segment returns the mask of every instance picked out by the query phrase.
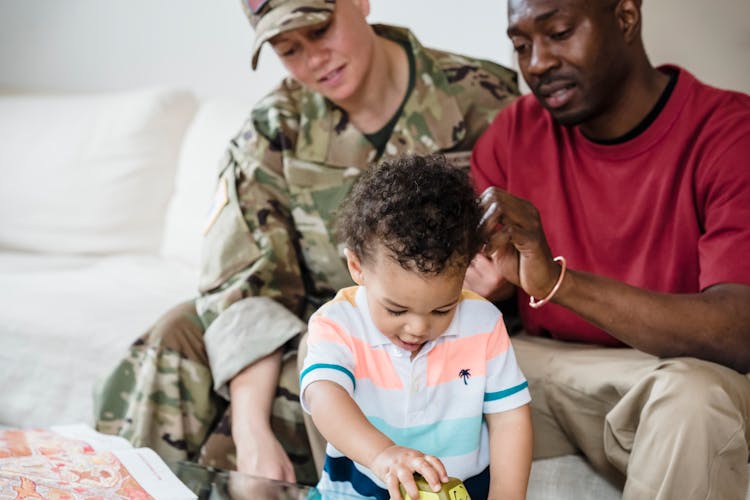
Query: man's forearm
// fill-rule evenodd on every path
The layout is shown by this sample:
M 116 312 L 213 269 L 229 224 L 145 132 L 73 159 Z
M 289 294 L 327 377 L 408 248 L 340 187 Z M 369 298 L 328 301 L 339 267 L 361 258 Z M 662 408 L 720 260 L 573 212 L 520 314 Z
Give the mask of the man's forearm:
M 660 357 L 690 356 L 719 363 L 744 373 L 750 370 L 750 286 L 735 284 L 719 284 L 697 294 L 668 294 L 654 292 L 638 288 L 610 279 L 587 273 L 569 270 L 553 301 L 571 310 L 630 346 Z

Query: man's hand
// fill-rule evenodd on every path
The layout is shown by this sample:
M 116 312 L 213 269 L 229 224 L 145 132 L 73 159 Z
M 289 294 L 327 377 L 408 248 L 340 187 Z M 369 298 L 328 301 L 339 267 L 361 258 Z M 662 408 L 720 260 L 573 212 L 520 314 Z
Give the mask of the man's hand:
M 500 271 L 499 252 L 495 252 L 490 256 L 480 253 L 475 256 L 467 270 L 463 287 L 467 289 L 475 292 L 489 300 L 495 302 L 507 299 L 511 297 L 515 290 L 515 286 L 510 281 L 506 280 Z
M 696 293 L 662 293 L 634 286 L 603 276 L 568 268 L 559 290 L 553 300 L 631 347 L 659 357 L 689 356 L 716 362 L 746 374 L 750 368 L 750 289 L 749 285 L 737 283 L 718 283 Z M 548 295 L 560 276 L 561 268 L 553 259 L 537 209 L 529 202 L 491 186 L 481 195 L 480 202 L 485 212 L 480 226 L 487 242 L 485 253 L 494 252 L 492 258 L 497 261 L 496 267 L 504 278 L 522 288 L 528 295 L 540 299 Z
M 561 269 L 554 261 L 546 239 L 538 211 L 533 204 L 495 187 L 488 187 L 480 197 L 480 204 L 485 211 L 480 226 L 487 242 L 485 253 L 491 256 L 498 273 L 507 280 L 523 289 L 527 294 L 539 298 L 546 296 L 555 285 Z
M 414 472 L 421 474 L 435 492 L 440 491 L 441 485 L 449 480 L 444 465 L 437 457 L 421 453 L 420 451 L 396 445 L 392 445 L 379 453 L 373 461 L 371 468 L 379 478 L 386 483 L 391 500 L 402 500 L 399 486 L 401 483 L 411 498 L 419 498 L 419 492 L 414 479 Z

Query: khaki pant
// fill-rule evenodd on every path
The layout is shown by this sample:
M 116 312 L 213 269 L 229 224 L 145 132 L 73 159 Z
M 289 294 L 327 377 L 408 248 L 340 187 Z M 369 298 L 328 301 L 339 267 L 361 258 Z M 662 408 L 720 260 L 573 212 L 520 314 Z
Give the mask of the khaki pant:
M 660 359 L 629 348 L 603 348 L 520 335 L 512 338 L 516 355 L 530 386 L 535 439 L 534 458 L 545 458 L 582 452 L 597 470 L 623 490 L 623 499 L 719 499 L 723 500 L 744 499 L 748 488 L 748 443 L 750 439 L 750 378 L 720 365 L 691 358 Z

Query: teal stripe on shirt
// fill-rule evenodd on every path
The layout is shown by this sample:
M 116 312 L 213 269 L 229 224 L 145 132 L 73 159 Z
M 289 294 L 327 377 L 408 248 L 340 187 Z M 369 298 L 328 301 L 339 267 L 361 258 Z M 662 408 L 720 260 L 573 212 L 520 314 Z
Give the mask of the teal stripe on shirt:
M 496 392 L 485 393 L 484 397 L 484 401 L 493 401 L 501 399 L 510 396 L 519 392 L 528 387 L 528 383 L 529 382 L 525 381 L 520 384 L 511 388 Z
M 339 365 L 333 364 L 317 363 L 319 364 L 314 364 L 305 369 L 300 375 L 300 385 L 302 384 L 302 380 L 307 374 L 316 369 L 331 369 L 340 371 L 348 376 L 351 380 L 355 389 L 356 387 L 356 383 L 354 375 L 350 371 L 344 367 Z
M 396 443 L 401 446 L 417 449 L 427 454 L 444 457 L 465 455 L 476 451 L 480 445 L 482 415 L 472 417 L 441 421 L 431 424 L 421 425 L 404 428 L 395 427 L 389 424 L 382 419 L 368 416 L 368 420 L 380 431 L 384 433 Z

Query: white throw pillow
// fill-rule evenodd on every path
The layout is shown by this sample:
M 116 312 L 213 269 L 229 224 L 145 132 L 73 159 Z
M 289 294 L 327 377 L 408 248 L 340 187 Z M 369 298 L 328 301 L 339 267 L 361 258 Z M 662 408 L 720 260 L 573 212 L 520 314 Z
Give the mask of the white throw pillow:
M 156 253 L 160 247 L 167 204 L 173 188 L 178 154 L 182 138 L 197 106 L 195 97 L 187 91 L 160 88 L 116 93 L 56 95 L 21 95 L 0 97 L 0 133 L 3 143 L 0 153 L 1 180 L 0 185 L 0 248 L 26 251 L 73 254 Z
M 169 203 L 162 252 L 164 257 L 177 259 L 197 269 L 200 263 L 202 236 L 202 229 L 206 222 L 210 205 L 216 186 L 221 160 L 230 141 L 239 131 L 249 116 L 254 103 L 247 99 L 214 98 L 203 101 L 185 136 L 180 156 L 174 194 Z

